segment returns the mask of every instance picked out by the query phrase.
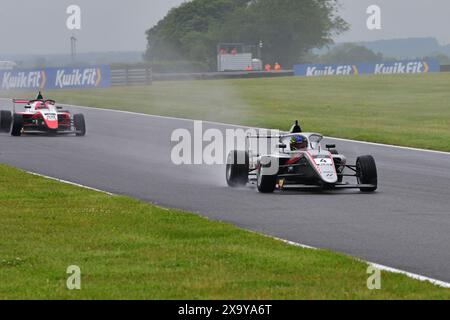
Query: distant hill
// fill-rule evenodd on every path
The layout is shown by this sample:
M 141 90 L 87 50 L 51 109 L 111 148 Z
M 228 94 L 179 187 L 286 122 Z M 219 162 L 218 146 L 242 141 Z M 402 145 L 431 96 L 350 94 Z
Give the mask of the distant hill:
M 357 43 L 373 51 L 382 53 L 384 57 L 407 58 L 414 58 L 428 56 L 438 53 L 443 53 L 445 54 L 450 53 L 450 46 L 445 47 L 441 46 L 435 38 L 413 38 L 401 39 L 383 40 L 367 42 L 361 42 Z
M 433 56 L 440 54 L 450 56 L 450 44 L 446 45 L 440 45 L 436 39 L 432 37 L 426 37 L 424 38 L 415 38 L 395 39 L 360 42 L 355 42 L 354 44 L 363 46 L 377 53 L 381 53 L 385 59 L 393 58 L 398 59 L 412 59 Z M 343 43 L 337 43 L 329 47 L 313 51 L 316 54 L 322 55 L 328 52 L 335 47 Z

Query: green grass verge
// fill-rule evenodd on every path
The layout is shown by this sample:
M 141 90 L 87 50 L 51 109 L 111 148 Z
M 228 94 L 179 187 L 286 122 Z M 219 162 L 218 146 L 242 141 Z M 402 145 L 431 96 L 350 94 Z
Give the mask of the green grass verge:
M 0 165 L 0 299 L 259 299 L 450 299 L 450 291 L 400 275 L 382 273 L 382 290 L 369 291 L 366 286 L 367 277 L 365 264 L 343 255 L 321 250 L 309 250 L 291 246 L 264 236 L 245 231 L 224 223 L 210 221 L 196 215 L 176 210 L 167 210 L 123 196 L 111 196 L 31 175 L 5 165 Z M 69 291 L 66 287 L 66 270 L 69 265 L 78 265 L 82 271 L 80 291 Z
M 286 130 L 296 118 L 301 120 L 305 130 L 320 132 L 330 136 L 415 147 L 450 151 L 450 73 L 439 74 L 374 76 L 302 78 L 298 77 L 264 79 L 209 81 L 157 82 L 148 87 L 117 87 L 101 90 L 68 90 L 48 92 L 50 96 L 62 102 L 98 107 L 104 107 L 153 114 L 216 121 L 253 126 L 276 128 Z M 3 96 L 34 95 L 34 93 L 3 93 Z

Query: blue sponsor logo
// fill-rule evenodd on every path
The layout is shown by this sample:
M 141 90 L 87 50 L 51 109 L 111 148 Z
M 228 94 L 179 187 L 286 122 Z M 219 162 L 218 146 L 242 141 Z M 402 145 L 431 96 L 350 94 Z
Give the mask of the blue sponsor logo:
M 369 63 L 345 64 L 340 65 L 336 64 L 324 65 L 326 64 L 309 64 L 295 65 L 294 67 L 295 75 L 300 76 L 305 76 L 309 77 L 314 76 L 352 75 L 367 74 L 420 74 L 434 72 L 440 72 L 440 65 L 438 61 L 433 59 L 428 59 L 426 60 L 416 60 L 391 62 Z
M 95 66 L 97 67 L 75 68 L 52 68 L 47 70 L 48 82 L 47 89 L 82 88 L 89 88 L 106 87 L 110 86 L 110 73 L 109 66 Z
M 98 66 L 75 68 L 47 68 L 39 70 L 12 70 L 0 71 L 1 90 L 38 89 L 60 89 L 83 88 L 94 88 L 109 87 L 111 83 L 109 66 Z
M 3 90 L 32 89 L 44 89 L 46 84 L 46 76 L 45 71 L 41 70 L 20 70 L 22 71 L 14 70 L 10 70 L 6 71 L 0 71 L 1 86 L 0 88 Z
M 294 67 L 296 75 L 306 76 L 310 77 L 315 76 L 322 76 L 343 75 L 352 75 L 359 74 L 359 71 L 356 65 L 326 65 L 322 64 L 314 65 L 309 65 L 305 64 L 303 65 L 297 65 Z
M 406 61 L 408 62 L 379 63 L 374 66 L 373 73 L 376 74 L 416 74 L 440 71 L 440 67 L 436 70 L 430 70 L 430 65 L 433 62 L 421 61 Z

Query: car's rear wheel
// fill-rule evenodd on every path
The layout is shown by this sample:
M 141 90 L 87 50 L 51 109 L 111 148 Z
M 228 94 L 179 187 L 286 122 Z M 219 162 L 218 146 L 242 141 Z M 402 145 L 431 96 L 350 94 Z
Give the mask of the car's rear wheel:
M 227 160 L 226 171 L 226 176 L 227 184 L 231 187 L 239 187 L 244 186 L 248 183 L 249 167 L 249 156 L 248 152 L 242 151 L 232 151 L 228 156 Z
M 1 112 L 0 110 L 0 132 L 9 132 L 11 128 L 12 120 L 11 112 L 9 111 L 2 110 Z
M 76 136 L 85 136 L 86 134 L 86 130 L 85 119 L 83 114 L 75 114 L 74 117 L 74 126 L 76 131 Z
M 23 127 L 23 116 L 20 114 L 14 114 L 13 119 L 11 134 L 13 136 L 21 136 Z
M 275 190 L 277 182 L 277 175 L 263 175 L 262 172 L 262 168 L 260 164 L 257 174 L 257 188 L 259 192 L 264 193 L 273 193 Z
M 363 192 L 373 192 L 377 190 L 378 186 L 378 180 L 377 169 L 375 161 L 372 156 L 362 156 L 358 158 L 356 163 L 357 175 L 358 183 L 360 184 L 373 185 L 373 187 L 363 187 L 359 189 Z

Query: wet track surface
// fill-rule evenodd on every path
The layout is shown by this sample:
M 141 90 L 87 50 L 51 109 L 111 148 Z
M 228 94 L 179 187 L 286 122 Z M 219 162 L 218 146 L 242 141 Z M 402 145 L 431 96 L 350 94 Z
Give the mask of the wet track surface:
M 94 109 L 79 109 L 72 107 L 71 111 L 85 113 L 88 132 L 87 137 L 54 137 L 34 136 L 12 137 L 6 134 L 0 134 L 0 161 L 24 169 L 115 193 L 128 195 L 162 205 L 190 210 L 217 220 L 226 221 L 245 228 L 308 245 L 342 252 L 374 262 L 450 282 L 450 154 L 433 153 L 329 139 L 325 142 L 337 144 L 338 150 L 347 156 L 350 162 L 354 162 L 358 155 L 371 154 L 375 157 L 379 171 L 380 190 L 374 194 L 363 194 L 356 190 L 321 193 L 315 192 L 279 192 L 269 195 L 259 194 L 254 187 L 231 189 L 226 186 L 224 166 L 177 166 L 172 164 L 170 156 L 173 145 L 170 140 L 173 130 L 179 128 L 193 129 L 192 121 L 145 116 Z M 4 109 L 10 104 L 0 99 L 0 109 Z M 208 124 L 204 127 L 228 128 L 224 125 Z

